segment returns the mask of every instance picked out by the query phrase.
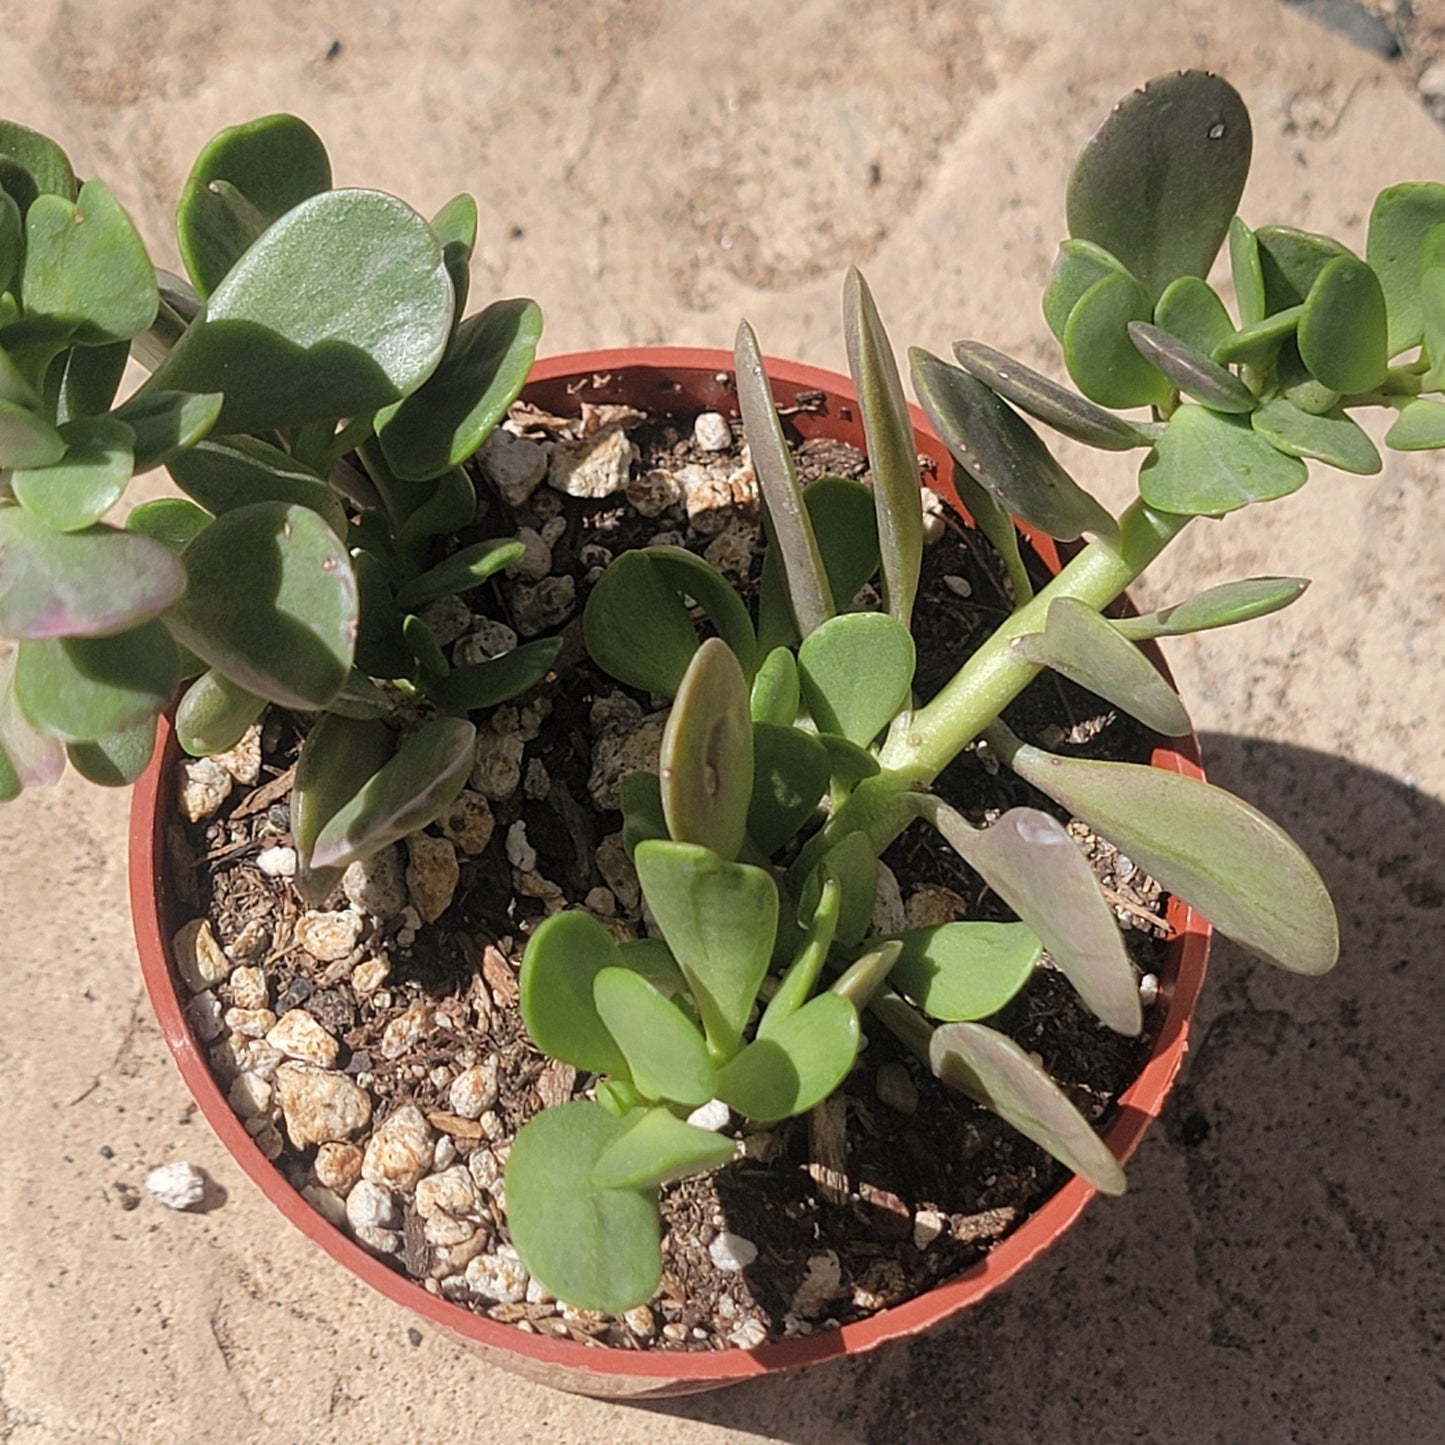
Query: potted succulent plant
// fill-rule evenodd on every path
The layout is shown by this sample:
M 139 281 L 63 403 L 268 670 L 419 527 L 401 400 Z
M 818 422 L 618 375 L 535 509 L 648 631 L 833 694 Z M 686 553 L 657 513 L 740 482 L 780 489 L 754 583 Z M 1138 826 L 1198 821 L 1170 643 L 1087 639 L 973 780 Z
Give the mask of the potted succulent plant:
M 188 281 L 156 276 L 126 215 L 99 181 L 80 186 L 54 143 L 12 124 L 0 132 L 0 631 L 17 642 L 0 691 L 0 793 L 51 780 L 69 759 L 97 782 L 131 782 L 152 759 L 159 713 L 175 703 L 174 735 L 198 757 L 246 744 L 267 704 L 307 723 L 295 768 L 252 811 L 285 798 L 292 913 L 326 903 L 354 870 L 445 819 L 477 766 L 477 720 L 565 667 L 570 645 L 635 692 L 670 699 L 658 766 L 623 785 L 623 834 L 654 928 L 625 941 L 586 909 L 558 909 L 531 931 L 519 982 L 521 1012 L 537 1045 L 573 1070 L 577 1096 L 524 1124 L 492 1196 L 533 1279 L 583 1310 L 622 1312 L 649 1299 L 660 1276 L 657 1193 L 669 1180 L 727 1163 L 738 1141 L 689 1117 L 716 1100 L 744 1121 L 778 1121 L 818 1107 L 855 1065 L 864 1028 L 890 1031 L 937 1078 L 1010 1121 L 1100 1190 L 1119 1191 L 1121 1134 L 1107 1147 L 1027 1051 L 987 1024 L 1049 958 L 1107 1029 L 1142 1029 L 1139 980 L 1089 866 L 1052 810 L 1020 806 L 979 827 L 930 788 L 952 758 L 979 746 L 1242 943 L 1284 967 L 1312 974 L 1335 961 L 1335 918 L 1316 874 L 1289 839 L 1247 805 L 1185 774 L 1067 757 L 1020 740 L 1001 715 L 1041 669 L 1076 680 L 1159 735 L 1187 736 L 1188 716 L 1140 643 L 1260 616 L 1296 599 L 1300 581 L 1250 578 L 1143 617 L 1112 616 L 1111 604 L 1190 520 L 1287 494 L 1305 481 L 1307 457 L 1370 473 L 1379 456 L 1346 409 L 1386 404 L 1400 413 L 1386 440 L 1401 448 L 1445 445 L 1439 354 L 1445 349 L 1445 186 L 1396 186 L 1376 202 L 1365 261 L 1330 239 L 1235 218 L 1251 151 L 1248 112 L 1225 81 L 1192 71 L 1162 78 L 1122 102 L 1082 153 L 1069 186 L 1069 231 L 1043 305 L 1078 393 L 973 342 L 958 345 L 959 367 L 915 351 L 913 384 L 954 462 L 951 486 L 999 556 L 1011 602 L 1005 619 L 929 699 L 916 696 L 912 634 L 924 530 L 916 432 L 882 324 L 860 276 L 849 275 L 844 317 L 873 490 L 836 479 L 801 488 L 752 331 L 738 333 L 735 384 L 769 541 L 755 599 L 692 551 L 664 544 L 623 552 L 594 580 L 581 625 L 463 661 L 446 653 L 445 610 L 523 562 L 530 539 L 478 530 L 477 474 L 465 465 L 521 391 L 541 327 L 531 302 L 499 302 L 462 321 L 476 207 L 461 196 L 430 221 L 379 192 L 334 190 L 321 142 L 290 116 L 227 130 L 201 153 L 177 213 Z M 228 956 L 194 917 L 178 961 L 196 998 L 184 1006 L 164 962 L 148 978 L 188 1079 L 214 1119 L 228 1108 L 191 1036 L 237 1049 L 270 1041 L 275 1101 L 222 1132 L 273 1198 L 296 1193 L 265 1161 L 269 1142 L 331 1151 L 336 1183 L 311 1196 L 320 1210 L 340 1203 L 345 1142 L 371 1107 L 335 1065 L 338 1041 L 304 1008 L 260 1024 L 270 997 L 230 1028 L 212 991 L 251 954 Z M 1014 912 L 1014 922 L 948 921 L 913 930 L 873 926 L 881 852 L 911 824 L 932 828 Z M 687 1388 L 688 1365 L 549 1341 L 478 1318 L 474 1338 L 587 1374 L 600 1390 Z M 1139 499 L 1116 519 L 1062 471 L 1027 418 L 1101 449 L 1142 451 Z M 135 893 L 142 946 L 169 947 L 175 922 L 156 904 L 175 782 L 156 759 L 142 791 Z M 708 1356 L 690 1388 L 829 1353 L 816 1337 Z M 163 463 L 185 495 L 138 506 L 121 530 L 102 521 L 134 471 Z M 1047 538 L 1088 543 L 1037 592 L 1010 516 Z M 383 1288 L 399 1278 L 315 1215 L 311 1232 Z M 1239 324 L 1204 278 L 1227 236 Z M 149 381 L 115 406 L 123 365 L 132 353 L 154 367 Z M 401 1292 L 441 1318 L 477 1319 L 411 1285 Z M 332 1119 L 308 1134 L 286 1091 Z M 997 1251 L 1020 1263 L 1035 1249 L 1019 1232 Z M 876 572 L 882 606 L 852 609 Z M 1063 1223 L 1089 1196 L 1075 1186 Z

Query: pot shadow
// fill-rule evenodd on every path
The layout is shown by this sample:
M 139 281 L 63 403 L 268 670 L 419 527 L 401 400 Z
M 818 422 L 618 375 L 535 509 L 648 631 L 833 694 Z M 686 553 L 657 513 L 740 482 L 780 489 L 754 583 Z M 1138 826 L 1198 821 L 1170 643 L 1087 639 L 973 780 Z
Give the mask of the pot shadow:
M 1130 1194 L 1122 1201 L 1096 1201 L 1069 1235 L 1006 1288 L 937 1330 L 868 1355 L 646 1408 L 797 1445 L 863 1442 L 1144 1440 L 1178 1442 L 1296 1439 L 1351 1441 L 1445 1438 L 1445 1401 L 1438 1354 L 1445 1331 L 1445 1290 L 1441 1290 L 1445 1186 L 1439 1126 L 1445 1086 L 1438 1022 L 1445 1014 L 1445 805 L 1395 778 L 1336 757 L 1264 741 L 1213 735 L 1202 740 L 1211 779 L 1257 804 L 1302 843 L 1327 882 L 1341 918 L 1341 963 L 1323 979 L 1293 979 L 1217 939 L 1184 1079 L 1130 1167 Z

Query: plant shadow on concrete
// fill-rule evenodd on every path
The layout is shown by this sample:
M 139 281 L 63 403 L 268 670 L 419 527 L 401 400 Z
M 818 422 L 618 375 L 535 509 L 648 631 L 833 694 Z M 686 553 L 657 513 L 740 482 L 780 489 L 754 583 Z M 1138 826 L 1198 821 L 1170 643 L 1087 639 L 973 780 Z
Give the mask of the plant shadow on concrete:
M 1125 1209 L 1094 1208 L 1046 1260 L 943 1330 L 860 1360 L 648 1408 L 798 1445 L 898 1440 L 923 1445 L 966 1437 L 973 1442 L 1133 1439 L 1172 1443 L 1284 1438 L 1363 1441 L 1412 1438 L 1421 1420 L 1445 1418 L 1437 1367 L 1445 1305 L 1438 1283 L 1445 1222 L 1437 1135 L 1445 1078 L 1437 1037 L 1445 993 L 1445 805 L 1389 775 L 1310 750 L 1217 734 L 1201 738 L 1210 777 L 1278 818 L 1316 861 L 1340 910 L 1342 965 L 1305 994 L 1225 941 L 1217 949 L 1183 1081 L 1137 1160 Z

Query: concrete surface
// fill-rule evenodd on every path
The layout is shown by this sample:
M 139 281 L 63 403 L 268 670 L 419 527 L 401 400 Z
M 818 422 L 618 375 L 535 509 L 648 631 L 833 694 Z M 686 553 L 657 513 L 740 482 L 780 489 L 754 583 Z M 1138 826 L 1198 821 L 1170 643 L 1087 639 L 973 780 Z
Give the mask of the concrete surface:
M 1395 459 L 1372 481 L 1323 472 L 1295 498 L 1186 533 L 1144 590 L 1155 602 L 1252 571 L 1312 575 L 1314 590 L 1283 617 L 1170 649 L 1218 780 L 1255 799 L 1305 841 L 1333 886 L 1343 919 L 1344 958 L 1324 981 L 1289 980 L 1220 947 L 1186 1084 L 1133 1167 L 1128 1198 L 1095 1207 L 1065 1244 L 999 1297 L 936 1335 L 858 1362 L 650 1410 L 569 1398 L 498 1374 L 441 1334 L 370 1294 L 281 1224 L 196 1119 L 140 993 L 123 896 L 125 798 L 63 784 L 0 815 L 0 949 L 10 992 L 0 1032 L 0 1439 L 18 1445 L 229 1441 L 234 1445 L 495 1441 L 860 1442 L 1408 1442 L 1444 1439 L 1440 1017 L 1445 1016 L 1445 724 L 1438 715 L 1445 593 L 1440 463 Z M 974 335 L 1053 368 L 1037 298 L 1062 230 L 1061 183 L 1073 151 L 1119 93 L 1169 66 L 1204 64 L 1227 72 L 1253 108 L 1258 162 L 1242 211 L 1249 221 L 1286 220 L 1360 242 L 1373 192 L 1386 181 L 1445 175 L 1445 140 L 1388 67 L 1270 0 L 793 0 L 786 8 L 737 0 L 509 0 L 400 3 L 1 2 L 0 109 L 68 144 L 81 170 L 108 177 L 165 255 L 170 201 L 199 144 L 223 124 L 277 108 L 301 112 L 328 138 L 339 180 L 392 187 L 426 209 L 466 186 L 484 199 L 473 295 L 531 293 L 548 313 L 547 349 L 656 341 L 726 345 L 745 311 L 771 351 L 837 365 L 839 273 L 849 260 L 864 266 L 899 348 Z M 205 1167 L 226 1197 L 202 1216 L 122 1206 L 116 1188 L 179 1156 Z

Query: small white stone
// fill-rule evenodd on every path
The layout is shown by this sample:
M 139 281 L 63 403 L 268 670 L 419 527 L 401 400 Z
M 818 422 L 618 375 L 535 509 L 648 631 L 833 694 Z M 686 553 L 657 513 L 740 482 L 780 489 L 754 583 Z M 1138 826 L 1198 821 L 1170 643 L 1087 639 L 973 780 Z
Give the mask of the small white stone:
M 927 487 L 921 487 L 923 518 L 923 536 L 925 544 L 930 546 L 941 540 L 946 531 L 945 504 L 939 495 Z
M 502 1177 L 502 1168 L 495 1154 L 491 1149 L 481 1148 L 473 1151 L 468 1161 L 468 1169 L 474 1182 L 478 1188 L 489 1193 L 494 1192 Z
M 680 469 L 676 476 L 684 491 L 684 501 L 689 522 L 696 533 L 711 536 L 723 530 L 737 516 L 738 500 L 726 474 L 690 464 Z
M 731 1114 L 729 1106 L 720 1099 L 713 1099 L 693 1110 L 687 1117 L 687 1123 L 697 1128 L 715 1132 L 725 1129 L 730 1122 Z
M 458 667 L 470 666 L 504 654 L 515 649 L 518 644 L 517 634 L 506 624 L 487 618 L 477 619 L 471 631 L 457 643 L 453 650 L 452 659 L 454 665 Z
M 816 1317 L 841 1291 L 841 1266 L 837 1254 L 831 1250 L 825 1250 L 809 1258 L 801 1283 L 793 1298 L 791 1306 L 793 1312 L 806 1318 Z
M 290 878 L 295 876 L 297 869 L 297 855 L 294 848 L 285 846 L 272 846 L 261 851 L 256 857 L 256 866 L 261 873 L 269 877 Z
M 354 1229 L 365 1227 L 391 1229 L 399 1227 L 401 1220 L 401 1212 L 396 1199 L 390 1191 L 363 1178 L 353 1186 L 346 1198 L 346 1217 Z
M 237 1008 L 260 1009 L 267 1007 L 269 1000 L 269 987 L 264 967 L 243 965 L 232 970 L 229 980 L 232 1001 Z
M 718 412 L 702 412 L 696 418 L 694 424 L 694 441 L 701 450 L 712 452 L 729 451 L 733 445 L 733 433 L 727 418 Z
M 259 777 L 262 759 L 261 725 L 256 723 L 247 728 L 238 742 L 230 750 L 213 755 L 213 761 L 225 769 L 236 782 L 246 786 L 256 783 Z
M 571 617 L 576 608 L 576 583 L 570 574 L 545 577 L 533 584 L 519 582 L 512 584 L 508 592 L 512 618 L 521 637 L 532 637 L 559 627 Z
M 654 1314 L 650 1307 L 644 1304 L 632 1308 L 624 1312 L 622 1317 L 625 1325 L 632 1334 L 642 1339 L 651 1339 L 656 1331 L 656 1323 Z
M 494 832 L 495 820 L 488 800 L 482 793 L 468 789 L 463 791 L 438 821 L 444 836 L 469 856 L 480 855 L 486 848 Z
M 364 1128 L 370 1121 L 372 1109 L 369 1095 L 346 1075 L 291 1062 L 280 1065 L 276 1070 L 275 1079 L 287 1132 L 297 1147 L 334 1141 L 344 1141 Z
M 875 1091 L 880 1101 L 895 1112 L 907 1116 L 916 1114 L 919 1104 L 919 1094 L 917 1086 L 906 1067 L 900 1063 L 890 1061 L 879 1065 L 875 1081 Z
M 534 1277 L 529 1279 L 525 1295 L 526 1302 L 530 1304 L 550 1304 L 556 1302 L 555 1298 L 540 1281 Z
M 376 1254 L 399 1254 L 403 1246 L 403 1237 L 400 1231 L 383 1229 L 370 1226 L 354 1227 L 355 1238 L 365 1247 Z
M 444 647 L 449 645 L 465 634 L 473 625 L 473 617 L 470 610 L 460 597 L 453 594 L 438 599 L 425 606 L 419 616 L 433 634 L 438 644 Z
M 473 1258 L 480 1254 L 489 1242 L 491 1231 L 490 1225 L 480 1226 L 473 1224 L 469 1236 L 455 1244 L 434 1246 L 435 1253 L 433 1274 L 440 1278 L 449 1275 L 457 1277 L 460 1289 L 456 1297 L 461 1298 L 467 1293 L 462 1273 Z
M 494 1255 L 478 1256 L 468 1264 L 465 1274 L 468 1288 L 476 1296 L 494 1303 L 518 1303 L 524 1300 L 529 1276 L 514 1249 L 506 1245 L 500 1245 Z
M 480 1063 L 466 1069 L 452 1081 L 448 1097 L 451 1111 L 463 1119 L 477 1120 L 497 1102 L 499 1091 L 499 1071 L 497 1057 L 490 1055 Z
M 948 1217 L 937 1210 L 921 1209 L 914 1215 L 913 1240 L 915 1247 L 921 1251 L 926 1249 L 944 1233 L 948 1226 Z
M 720 1231 L 709 1244 L 709 1255 L 715 1267 L 724 1272 L 740 1272 L 757 1259 L 758 1249 L 752 1241 L 728 1231 Z
M 535 872 L 538 857 L 536 850 L 527 842 L 526 821 L 519 819 L 510 826 L 507 833 L 505 846 L 507 858 L 513 867 L 524 873 Z
M 491 727 L 479 730 L 476 745 L 475 761 L 469 781 L 471 787 L 493 802 L 506 800 L 512 796 L 521 784 L 524 740 L 517 732 L 504 732 L 497 727 L 497 719 L 494 715 Z
M 434 1167 L 440 1170 L 445 1170 L 453 1164 L 457 1156 L 457 1148 L 455 1143 L 449 1135 L 442 1133 L 438 1137 L 434 1152 Z
M 534 528 L 524 526 L 518 529 L 515 540 L 522 543 L 524 550 L 522 556 L 506 569 L 507 575 L 519 578 L 525 581 L 537 581 L 549 575 L 552 569 L 552 548 Z
M 415 1202 L 417 1210 L 425 1219 L 439 1212 L 461 1217 L 475 1215 L 481 1206 L 476 1185 L 466 1165 L 456 1165 L 443 1171 L 423 1178 L 416 1187 Z
M 415 833 L 407 838 L 408 862 L 406 877 L 408 893 L 422 920 L 428 923 L 435 922 L 451 903 L 459 881 L 459 866 L 454 845 L 445 838 L 436 838 L 424 833 Z
M 476 1221 L 457 1218 L 444 1212 L 438 1212 L 424 1219 L 423 1231 L 426 1242 L 434 1248 L 457 1246 L 470 1239 L 477 1229 Z
M 339 1053 L 339 1043 L 305 1008 L 294 1008 L 286 1012 L 265 1035 L 266 1042 L 289 1058 L 328 1069 L 335 1063 Z
M 553 446 L 547 483 L 554 489 L 575 497 L 593 499 L 606 498 L 625 488 L 637 452 L 621 429 L 615 427 L 601 430 L 589 437 L 575 441 L 559 441 Z
M 1139 984 L 1139 994 L 1141 1005 L 1145 1007 L 1150 1007 L 1158 1000 L 1160 991 L 1159 979 L 1156 974 L 1146 973 L 1141 978 Z
M 251 1039 L 264 1038 L 277 1022 L 277 1017 L 273 1011 L 267 1008 L 247 1008 L 233 1007 L 225 1011 L 224 1024 L 232 1032 Z
M 222 1021 L 223 1005 L 213 992 L 206 990 L 195 995 L 186 1006 L 186 1017 L 192 1031 L 201 1043 L 211 1043 L 222 1034 L 224 1026 Z
M 390 973 L 390 964 L 388 959 L 382 956 L 362 960 L 352 971 L 351 978 L 352 987 L 359 995 L 368 996 L 374 993 L 386 980 Z
M 177 967 L 184 981 L 193 993 L 200 993 L 223 981 L 230 973 L 230 962 L 216 941 L 208 919 L 195 919 L 182 926 L 173 938 L 173 951 Z
M 477 453 L 477 459 L 484 473 L 493 483 L 507 505 L 515 509 L 525 505 L 548 472 L 547 452 L 534 441 L 516 436 L 498 426 Z
M 397 1109 L 378 1126 L 365 1150 L 362 1169 L 364 1179 L 393 1189 L 412 1190 L 433 1162 L 435 1134 L 419 1108 L 412 1103 Z
M 215 814 L 232 790 L 233 779 L 230 773 L 218 762 L 210 758 L 202 758 L 185 763 L 179 789 L 179 806 L 189 821 L 195 823 Z
M 434 1026 L 434 1005 L 428 1000 L 421 1000 L 411 1006 L 403 1013 L 389 1022 L 383 1032 L 379 1048 L 382 1057 L 394 1061 L 415 1046 Z
M 406 903 L 404 871 L 400 850 L 397 846 L 390 846 L 370 856 L 351 863 L 342 875 L 342 890 L 355 911 L 380 920 L 387 920 L 399 913 Z
M 319 961 L 328 962 L 345 958 L 355 949 L 364 928 L 364 918 L 355 908 L 340 911 L 309 911 L 296 921 L 294 936 L 299 946 Z
M 307 1203 L 333 1225 L 339 1227 L 343 1226 L 347 1220 L 345 1201 L 334 1191 L 324 1186 L 316 1184 L 308 1184 L 301 1188 L 300 1193 Z
M 206 1177 L 200 1169 L 186 1161 L 176 1160 L 154 1168 L 146 1175 L 145 1184 L 148 1193 L 159 1203 L 170 1209 L 181 1211 L 192 1209 L 203 1201 L 205 1195 Z
M 761 1320 L 755 1317 L 751 1317 L 730 1331 L 727 1336 L 730 1344 L 739 1349 L 750 1350 L 761 1346 L 767 1338 L 767 1328 Z
M 1426 68 L 1416 84 L 1420 93 L 1426 100 L 1438 100 L 1445 97 L 1445 62 L 1437 61 Z
M 354 1144 L 331 1142 L 322 1144 L 318 1149 L 313 1168 L 318 1183 L 345 1196 L 361 1178 L 362 1150 Z

